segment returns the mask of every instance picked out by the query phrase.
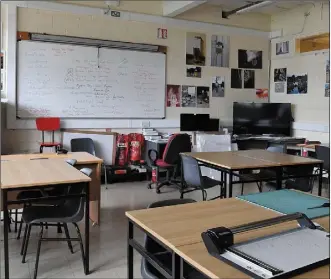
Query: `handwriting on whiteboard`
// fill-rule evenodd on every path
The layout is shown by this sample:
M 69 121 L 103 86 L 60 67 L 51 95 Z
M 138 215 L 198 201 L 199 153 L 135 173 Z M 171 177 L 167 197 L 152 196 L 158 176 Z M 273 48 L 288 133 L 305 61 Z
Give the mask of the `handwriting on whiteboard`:
M 98 56 L 97 48 L 26 41 L 21 41 L 19 45 L 18 72 L 18 106 L 19 116 L 33 117 L 42 116 L 118 118 L 153 117 L 164 117 L 165 77 L 165 57 L 160 54 L 111 49 L 100 49 Z

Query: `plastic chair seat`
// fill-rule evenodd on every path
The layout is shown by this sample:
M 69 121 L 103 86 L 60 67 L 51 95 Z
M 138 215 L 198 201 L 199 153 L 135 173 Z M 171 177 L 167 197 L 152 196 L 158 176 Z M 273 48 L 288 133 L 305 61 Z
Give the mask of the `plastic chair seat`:
M 74 223 L 78 222 L 82 219 L 80 215 L 72 215 L 72 211 L 67 208 L 68 207 L 62 206 L 31 206 L 33 207 L 28 207 L 23 210 L 22 218 L 26 224 L 52 223 Z
M 170 164 L 169 164 L 162 160 L 163 159 L 160 159 L 156 160 L 156 165 L 162 168 L 172 168 L 175 166 Z
M 221 182 L 219 181 L 206 176 L 202 176 L 202 180 L 203 186 L 204 189 L 208 189 L 216 186 L 221 184 Z
M 61 143 L 59 142 L 40 142 L 39 145 L 44 147 L 48 147 L 61 146 Z

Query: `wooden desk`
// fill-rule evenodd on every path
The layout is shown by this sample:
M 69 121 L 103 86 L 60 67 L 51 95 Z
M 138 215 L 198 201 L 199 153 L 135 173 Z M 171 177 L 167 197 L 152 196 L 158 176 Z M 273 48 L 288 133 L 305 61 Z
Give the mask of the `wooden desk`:
M 170 272 L 166 271 L 171 278 L 179 278 L 180 270 L 180 262 L 183 260 L 190 264 L 211 278 L 250 278 L 236 269 L 216 259 L 209 255 L 202 241 L 201 233 L 207 229 L 222 226 L 231 227 L 255 221 L 269 219 L 280 215 L 279 213 L 238 199 L 227 199 L 208 201 L 189 204 L 166 207 L 140 210 L 125 212 L 129 221 L 128 248 L 128 279 L 133 278 L 133 247 L 146 258 L 151 258 L 147 251 L 144 251 L 142 247 L 137 246 L 133 237 L 134 236 L 133 227 L 137 226 L 172 252 L 174 267 Z M 234 236 L 236 242 L 244 241 L 256 237 L 260 237 L 280 232 L 297 227 L 297 222 L 290 222 Z M 302 278 L 309 274 L 313 278 L 326 278 L 329 274 L 329 265 L 315 270 L 305 274 L 299 278 Z M 313 220 L 329 230 L 329 222 L 328 217 Z
M 4 247 L 5 269 L 5 279 L 9 278 L 9 262 L 8 239 L 8 205 L 17 203 L 16 196 L 14 200 L 10 199 L 8 194 L 13 191 L 18 190 L 34 189 L 52 185 L 55 187 L 60 184 L 71 184 L 73 188 L 76 184 L 85 183 L 85 192 L 84 196 L 86 201 L 85 206 L 85 260 L 85 273 L 89 274 L 89 204 L 88 200 L 89 194 L 89 184 L 91 179 L 73 167 L 61 160 L 32 160 L 28 162 L 25 160 L 14 160 L 10 161 L 1 161 L 1 188 L 2 204 L 4 212 Z
M 57 155 L 56 153 L 30 154 L 21 154 L 7 155 L 1 156 L 1 162 L 3 163 L 7 161 L 28 161 L 26 160 L 36 161 L 30 159 L 46 158 L 54 160 L 59 160 L 64 161 L 68 159 L 76 159 L 77 161 L 76 165 L 78 169 L 85 167 L 90 168 L 94 171 L 91 176 L 90 191 L 90 218 L 94 224 L 100 224 L 100 216 L 101 182 L 101 165 L 103 160 L 90 154 L 86 152 L 68 152 L 70 153 Z M 10 192 L 10 199 L 15 199 L 18 193 L 19 192 Z M 15 208 L 19 208 L 19 205 L 15 205 L 14 209 Z M 44 162 L 47 160 L 39 160 Z
M 232 197 L 233 183 L 241 183 L 240 181 L 234 182 L 233 179 L 234 171 L 256 170 L 264 168 L 274 168 L 276 172 L 277 189 L 281 189 L 282 185 L 282 180 L 286 178 L 283 173 L 283 168 L 285 167 L 305 165 L 311 165 L 315 167 L 318 167 L 321 173 L 318 174 L 319 180 L 319 185 L 318 194 L 321 195 L 322 187 L 322 175 L 323 161 L 315 159 L 279 153 L 276 153 L 265 150 L 242 150 L 238 151 L 214 152 L 198 152 L 184 153 L 183 155 L 194 157 L 199 162 L 204 164 L 208 167 L 221 171 L 223 173 L 229 174 L 229 197 Z M 226 182 L 226 176 L 222 175 L 222 182 Z M 299 177 L 291 175 L 292 178 Z M 260 182 L 261 178 L 255 181 Z M 318 176 L 313 174 L 310 176 Z

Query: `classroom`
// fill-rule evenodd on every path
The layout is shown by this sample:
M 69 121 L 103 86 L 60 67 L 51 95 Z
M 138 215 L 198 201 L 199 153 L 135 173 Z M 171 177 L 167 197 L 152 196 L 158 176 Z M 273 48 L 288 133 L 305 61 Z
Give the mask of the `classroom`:
M 1 37 L 1 163 L 0 278 L 140 278 L 144 279 L 265 278 L 330 278 L 330 1 L 203 0 L 193 1 L 143 0 L 81 1 L 44 0 L 38 1 L 0 1 Z

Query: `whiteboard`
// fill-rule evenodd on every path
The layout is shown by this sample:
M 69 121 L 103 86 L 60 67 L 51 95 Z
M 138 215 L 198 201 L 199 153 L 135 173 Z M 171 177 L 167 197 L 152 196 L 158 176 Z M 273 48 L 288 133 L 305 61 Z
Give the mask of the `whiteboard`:
M 165 86 L 166 55 L 162 53 L 156 53 L 137 51 L 101 48 L 64 44 L 28 41 L 21 41 L 18 43 L 17 116 L 24 118 L 31 118 L 47 116 L 55 116 L 63 118 L 165 118 Z

